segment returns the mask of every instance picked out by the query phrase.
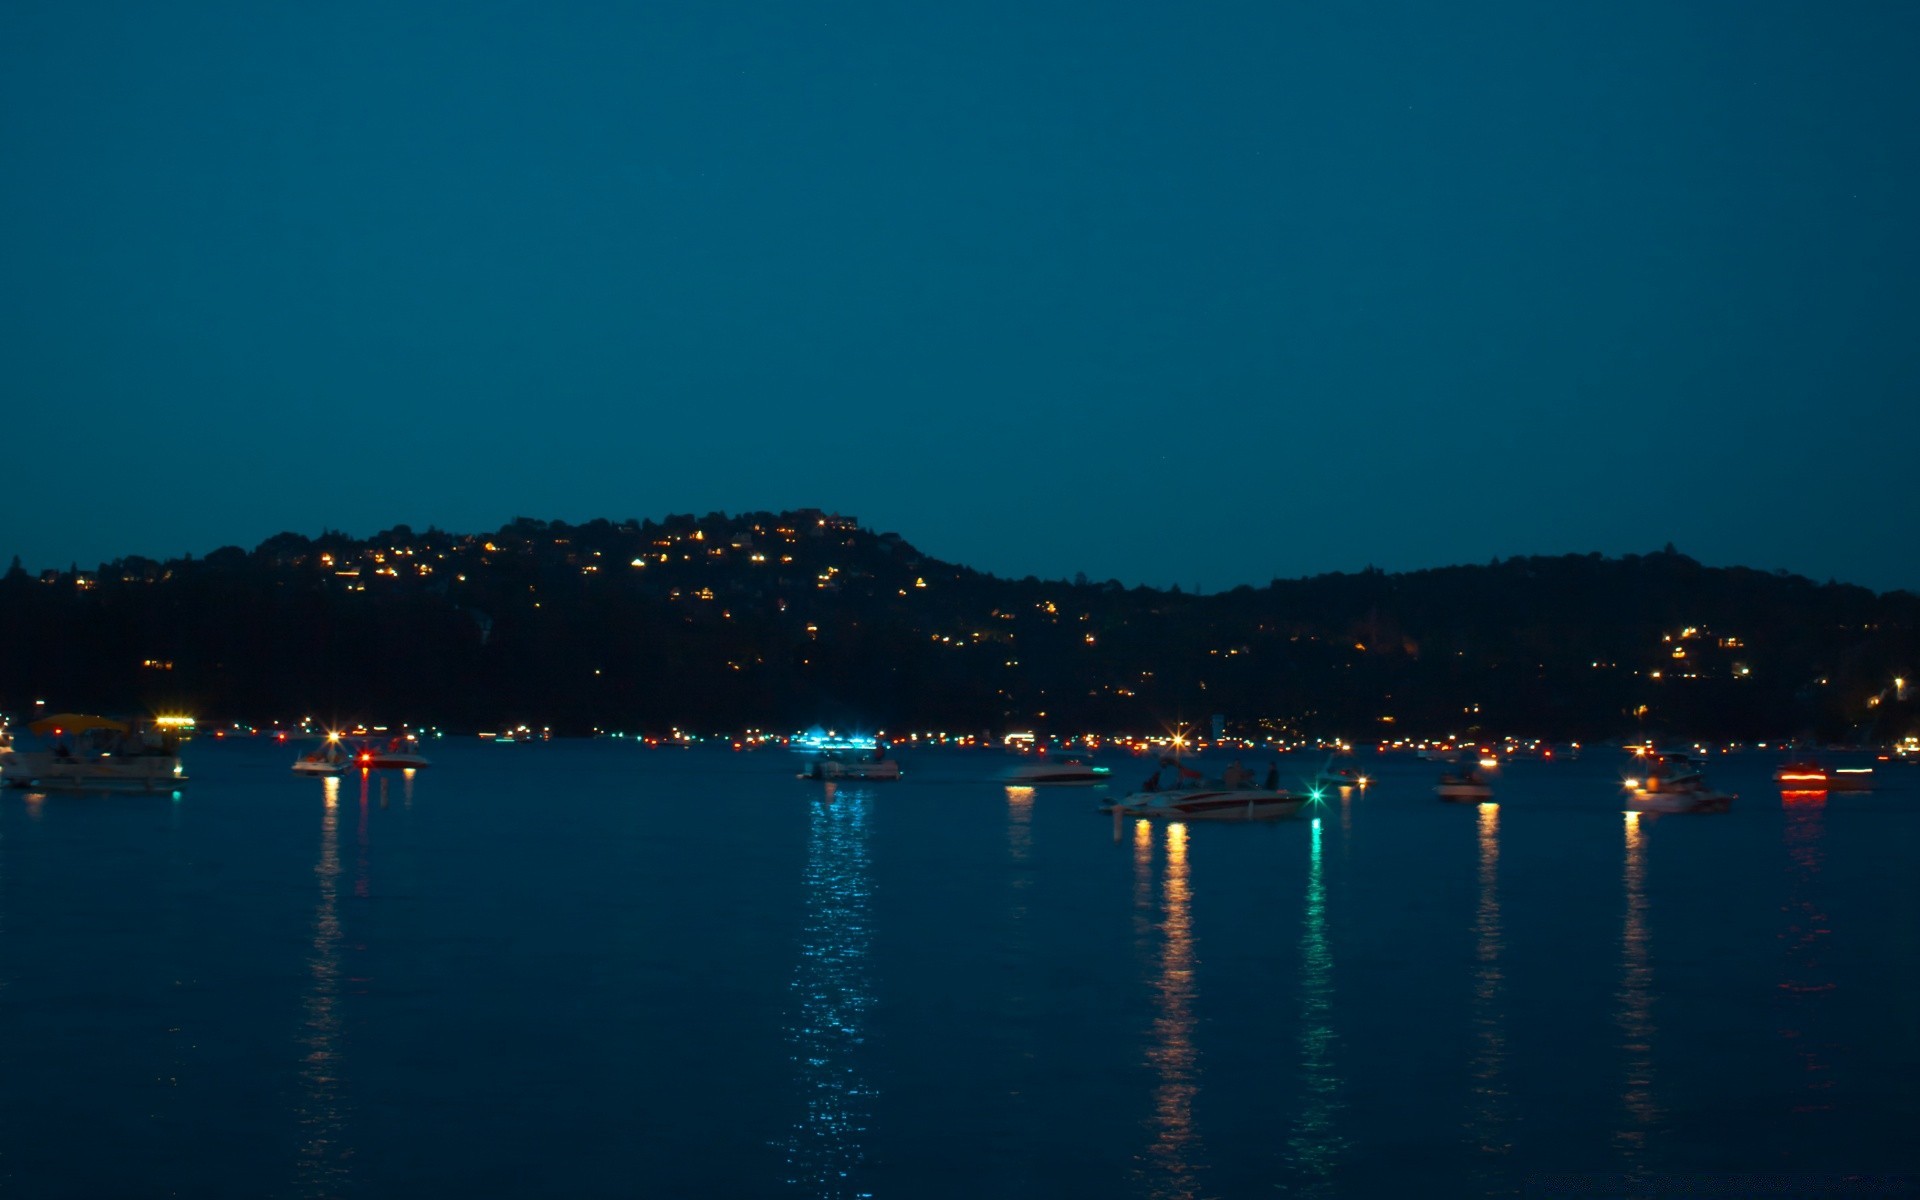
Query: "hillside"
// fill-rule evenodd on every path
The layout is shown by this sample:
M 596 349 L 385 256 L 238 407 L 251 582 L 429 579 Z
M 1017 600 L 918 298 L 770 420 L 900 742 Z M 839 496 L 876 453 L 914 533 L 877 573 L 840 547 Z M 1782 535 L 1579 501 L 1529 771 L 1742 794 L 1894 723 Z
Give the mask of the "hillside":
M 1707 568 L 1680 554 L 1533 558 L 1391 575 L 1375 571 L 1288 580 L 1206 596 L 1096 582 L 1003 579 L 923 556 L 901 537 L 813 510 L 566 525 L 522 518 L 486 535 L 394 528 L 368 539 L 283 533 L 257 546 L 165 562 L 136 558 L 34 578 L 17 568 L 0 581 L 0 708 L 22 714 L 39 698 L 71 710 L 182 707 L 206 719 L 407 721 L 464 730 L 525 722 L 577 733 L 598 729 L 783 729 L 823 722 L 910 729 L 1142 730 L 1223 713 L 1234 728 L 1371 738 L 1483 731 L 1558 738 L 1675 734 L 1720 738 L 1886 738 L 1914 731 L 1913 689 L 1920 598 L 1745 569 Z

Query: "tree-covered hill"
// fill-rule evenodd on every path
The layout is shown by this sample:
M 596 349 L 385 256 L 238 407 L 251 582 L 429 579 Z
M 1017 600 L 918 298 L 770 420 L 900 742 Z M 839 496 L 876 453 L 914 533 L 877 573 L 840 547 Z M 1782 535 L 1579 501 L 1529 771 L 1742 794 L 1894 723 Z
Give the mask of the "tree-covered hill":
M 186 709 L 206 719 L 408 721 L 463 730 L 529 722 L 558 730 L 791 728 L 821 722 L 913 729 L 1145 730 L 1222 713 L 1235 728 L 1374 739 L 1482 731 L 1559 738 L 1687 734 L 1707 738 L 1889 738 L 1914 731 L 1913 681 L 1920 598 L 1750 570 L 1709 568 L 1673 551 L 1618 559 L 1571 555 L 1397 574 L 1336 574 L 1202 596 L 1094 581 L 1006 580 L 925 557 L 895 533 L 875 533 L 839 516 L 810 510 L 567 525 L 523 518 L 487 535 L 395 528 L 368 539 L 283 533 L 259 545 L 166 562 L 135 558 L 33 578 L 17 567 L 0 582 L 0 708 L 21 714 L 40 698 L 61 709 Z

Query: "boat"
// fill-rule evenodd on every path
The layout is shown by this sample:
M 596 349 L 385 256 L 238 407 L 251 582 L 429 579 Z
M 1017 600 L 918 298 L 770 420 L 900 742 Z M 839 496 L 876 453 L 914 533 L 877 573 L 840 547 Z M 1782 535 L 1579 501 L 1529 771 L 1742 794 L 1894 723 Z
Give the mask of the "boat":
M 1203 787 L 1134 793 L 1102 807 L 1101 811 L 1151 818 L 1179 820 L 1267 820 L 1293 816 L 1306 801 L 1306 797 L 1281 789 Z
M 1352 768 L 1335 768 L 1328 766 L 1321 769 L 1316 775 L 1313 786 L 1317 789 L 1339 788 L 1343 787 L 1366 788 L 1371 781 L 1367 776 Z
M 789 739 L 790 750 L 811 756 L 797 777 L 806 779 L 836 781 L 891 781 L 901 778 L 901 769 L 898 762 L 890 757 L 885 746 L 877 736 L 856 734 L 844 736 L 816 728 Z
M 343 751 L 338 734 L 331 734 L 320 749 L 303 756 L 292 765 L 292 771 L 305 775 L 324 776 L 342 774 L 353 765 L 351 757 Z
M 1681 812 L 1727 812 L 1737 795 L 1716 790 L 1707 784 L 1704 777 L 1704 766 L 1700 761 L 1682 753 L 1653 755 L 1647 776 L 1643 779 L 1629 779 L 1624 782 L 1629 794 L 1627 805 L 1629 811 L 1676 813 Z
M 1005 782 L 1013 786 L 1070 785 L 1104 783 L 1109 775 L 1109 767 L 1093 766 L 1075 758 L 1061 760 L 1047 760 L 1021 764 L 1008 773 Z
M 1873 790 L 1873 769 L 1869 767 L 1830 768 L 1813 759 L 1784 763 L 1774 774 L 1774 781 L 1782 785 L 1782 790 L 1795 791 L 1859 792 Z
M 183 719 L 132 720 L 122 721 L 96 715 L 65 713 L 46 717 L 28 724 L 29 731 L 51 744 L 50 748 L 26 750 L 11 746 L 0 753 L 0 780 L 10 787 L 40 790 L 171 792 L 188 780 L 178 754 Z
M 431 765 L 430 760 L 418 753 L 416 737 L 408 736 L 391 738 L 384 749 L 377 749 L 364 745 L 354 757 L 354 765 L 368 769 L 415 769 L 424 768 Z
M 1642 788 L 1631 789 L 1626 803 L 1628 811 L 1664 813 L 1716 813 L 1729 811 L 1732 802 L 1738 794 L 1720 792 L 1709 788 L 1681 791 L 1652 792 Z
M 1443 773 L 1434 787 L 1435 794 L 1443 800 L 1459 802 L 1477 802 L 1491 799 L 1493 791 L 1490 785 L 1472 771 L 1460 773 Z
M 864 754 L 842 751 L 827 752 L 810 761 L 798 777 L 807 779 L 829 781 L 892 781 L 901 778 L 901 770 L 898 762 L 890 758 L 877 758 L 872 755 L 885 753 L 877 750 Z

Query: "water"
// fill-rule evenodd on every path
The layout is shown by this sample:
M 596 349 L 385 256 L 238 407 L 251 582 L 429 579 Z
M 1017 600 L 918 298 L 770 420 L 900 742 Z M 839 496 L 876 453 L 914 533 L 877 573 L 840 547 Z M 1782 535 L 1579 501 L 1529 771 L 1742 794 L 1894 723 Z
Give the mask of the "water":
M 0 1189 L 10 1194 L 374 1195 L 1143 1196 L 1518 1194 L 1529 1179 L 1681 1173 L 1920 1173 L 1920 1031 L 1911 1015 L 1920 977 L 1920 772 L 1885 771 L 1887 790 L 1783 804 L 1765 757 L 1729 757 L 1710 774 L 1742 797 L 1727 816 L 1623 816 L 1616 759 L 1512 764 L 1496 780 L 1498 807 L 1437 803 L 1426 764 L 1375 762 L 1376 787 L 1330 798 L 1314 818 L 1250 825 L 1153 825 L 1096 814 L 1093 789 L 1006 789 L 997 754 L 905 752 L 905 781 L 834 790 L 795 780 L 785 754 L 643 749 L 630 743 L 433 744 L 430 770 L 323 781 L 292 776 L 287 747 L 200 739 L 185 752 L 193 780 L 180 798 L 0 795 Z M 1145 765 L 1120 758 L 1114 777 L 1129 784 Z

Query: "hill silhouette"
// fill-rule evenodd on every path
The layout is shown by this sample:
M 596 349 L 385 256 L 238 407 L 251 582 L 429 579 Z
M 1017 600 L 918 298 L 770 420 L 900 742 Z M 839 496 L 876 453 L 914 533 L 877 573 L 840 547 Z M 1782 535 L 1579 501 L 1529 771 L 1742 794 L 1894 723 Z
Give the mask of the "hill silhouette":
M 385 720 L 469 730 L 528 722 L 570 734 L 602 729 L 790 729 L 820 722 L 904 730 L 1144 731 L 1221 714 L 1235 730 L 1368 739 L 1490 732 L 1571 740 L 1637 736 L 1881 740 L 1914 732 L 1916 706 L 1896 680 L 1914 679 L 1920 598 L 1745 568 L 1708 568 L 1679 553 L 1533 557 L 1404 573 L 1333 574 L 1203 595 L 1085 580 L 1004 579 L 924 556 L 903 538 L 818 510 L 568 524 L 521 518 L 485 535 L 394 527 L 370 538 L 283 533 L 258 545 L 166 561 L 134 557 L 34 578 L 16 566 L 0 583 L 0 706 L 19 714 L 41 698 L 59 708 L 125 711 L 181 707 L 210 720 Z

